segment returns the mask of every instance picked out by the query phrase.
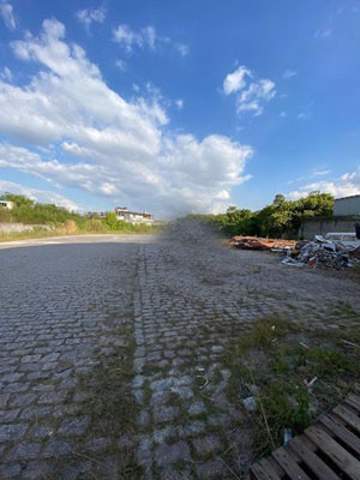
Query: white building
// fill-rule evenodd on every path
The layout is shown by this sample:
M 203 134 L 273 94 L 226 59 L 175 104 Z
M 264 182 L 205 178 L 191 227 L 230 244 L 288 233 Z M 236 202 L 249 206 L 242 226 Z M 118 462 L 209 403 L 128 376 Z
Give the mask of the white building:
M 129 211 L 128 208 L 124 207 L 118 207 L 114 209 L 118 220 L 119 220 L 134 224 L 140 223 L 151 224 L 154 222 L 153 216 L 149 213 L 143 212 Z
M 4 200 L 0 199 L 0 208 L 5 208 L 11 210 L 15 207 L 14 202 L 6 200 Z

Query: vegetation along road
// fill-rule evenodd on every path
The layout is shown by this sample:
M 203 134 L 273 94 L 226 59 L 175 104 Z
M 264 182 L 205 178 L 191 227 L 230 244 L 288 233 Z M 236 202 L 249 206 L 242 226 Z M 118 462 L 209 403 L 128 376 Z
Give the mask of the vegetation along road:
M 281 443 L 284 427 L 295 433 L 309 424 L 316 415 L 338 401 L 359 379 L 359 306 L 358 284 L 344 275 L 340 280 L 338 274 L 286 267 L 280 264 L 277 257 L 266 253 L 229 250 L 195 222 L 186 222 L 157 237 L 136 235 L 105 242 L 68 240 L 58 244 L 5 248 L 0 251 L 1 282 L 0 287 L 0 479 L 175 479 L 242 478 L 253 460 Z

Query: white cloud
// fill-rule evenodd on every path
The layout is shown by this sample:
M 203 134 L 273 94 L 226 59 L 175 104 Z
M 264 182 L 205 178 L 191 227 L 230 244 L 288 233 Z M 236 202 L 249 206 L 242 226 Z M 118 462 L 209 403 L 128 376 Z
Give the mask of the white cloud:
M 317 177 L 318 176 L 325 176 L 331 173 L 331 170 L 327 169 L 317 169 L 312 172 L 312 175 Z
M 37 202 L 54 204 L 58 206 L 63 207 L 71 211 L 75 211 L 79 210 L 79 206 L 71 200 L 61 195 L 50 191 L 37 189 L 31 187 L 27 187 L 14 182 L 0 180 L 0 193 L 5 193 L 7 192 L 15 194 L 23 195 Z
M 102 23 L 105 21 L 106 15 L 106 11 L 104 7 L 100 7 L 98 8 L 91 8 L 79 10 L 76 14 L 76 17 L 80 23 L 81 23 L 89 30 L 91 26 L 92 23 Z
M 238 113 L 249 111 L 254 113 L 255 117 L 262 114 L 264 109 L 264 104 L 268 102 L 275 97 L 276 93 L 274 82 L 268 79 L 254 80 L 254 75 L 246 66 L 238 66 L 236 70 L 226 76 L 223 83 L 223 90 L 226 95 L 236 94 L 236 108 Z
M 180 110 L 182 110 L 184 106 L 184 101 L 181 99 L 177 99 L 175 102 L 176 107 Z
M 175 43 L 174 46 L 176 50 L 180 53 L 180 55 L 184 57 L 188 55 L 190 51 L 190 49 L 188 45 L 181 43 Z
M 145 208 L 159 214 L 176 214 L 191 211 L 206 211 L 217 210 L 226 206 L 233 186 L 238 185 L 249 178 L 244 173 L 246 162 L 254 152 L 251 147 L 242 145 L 225 136 L 213 134 L 199 140 L 192 134 L 178 135 L 170 130 L 168 116 L 161 101 L 161 94 L 149 84 L 142 95 L 139 90 L 131 100 L 127 100 L 106 85 L 98 67 L 89 61 L 84 50 L 77 45 L 70 45 L 65 40 L 65 27 L 57 20 L 45 20 L 39 37 L 27 34 L 24 41 L 13 42 L 12 47 L 18 58 L 39 66 L 39 70 L 27 85 L 17 86 L 0 79 L 0 128 L 3 134 L 11 136 L 12 142 L 1 142 L 0 147 L 0 167 L 11 168 L 46 179 L 55 185 L 75 187 L 110 198 L 113 203 L 124 204 L 134 208 Z
M 0 15 L 2 18 L 6 26 L 9 30 L 15 30 L 16 28 L 16 22 L 15 17 L 13 12 L 13 8 L 11 4 L 5 2 L 1 2 L 3 3 L 0 3 Z
M 125 61 L 122 59 L 117 59 L 115 62 L 116 67 L 118 67 L 122 72 L 123 70 L 123 72 L 127 70 L 127 65 L 126 61 Z
M 253 111 L 255 116 L 258 116 L 262 114 L 264 108 L 263 104 L 271 100 L 276 95 L 275 84 L 270 80 L 266 79 L 262 79 L 257 82 L 251 83 L 247 89 L 241 92 L 237 99 L 237 112 L 248 111 Z
M 0 79 L 5 80 L 9 82 L 13 81 L 12 80 L 12 73 L 10 69 L 9 68 L 5 66 L 1 72 L 0 73 Z
M 145 39 L 142 31 L 140 32 L 136 32 L 129 26 L 125 24 L 120 24 L 117 28 L 113 30 L 113 40 L 123 46 L 128 53 L 132 52 L 135 46 L 141 48 L 144 46 Z
M 137 31 L 133 29 L 127 24 L 120 24 L 113 31 L 113 40 L 122 46 L 128 54 L 132 54 L 135 48 L 142 49 L 148 48 L 153 51 L 155 51 L 161 46 L 171 45 L 181 56 L 186 56 L 189 52 L 189 48 L 187 45 L 179 43 L 173 43 L 170 38 L 161 36 L 157 32 L 154 26 L 149 25 Z
M 227 95 L 238 92 L 238 91 L 243 89 L 246 85 L 248 78 L 252 76 L 251 71 L 244 66 L 240 66 L 233 72 L 228 74 L 225 78 L 223 84 L 224 93 Z
M 343 174 L 342 176 L 336 179 L 327 181 L 325 180 L 310 183 L 303 186 L 297 190 L 289 193 L 289 197 L 295 199 L 299 198 L 313 191 L 317 191 L 329 193 L 338 198 L 347 196 L 360 194 L 360 166 L 357 170 Z
M 297 116 L 298 119 L 301 120 L 306 120 L 310 118 L 311 116 L 312 115 L 308 112 L 300 112 Z
M 317 38 L 323 38 L 321 39 L 327 38 L 331 36 L 333 32 L 333 29 L 329 27 L 330 28 L 325 28 L 317 30 L 314 35 L 316 39 Z
M 288 69 L 284 71 L 283 76 L 284 79 L 290 79 L 296 76 L 297 74 L 298 73 L 294 70 Z

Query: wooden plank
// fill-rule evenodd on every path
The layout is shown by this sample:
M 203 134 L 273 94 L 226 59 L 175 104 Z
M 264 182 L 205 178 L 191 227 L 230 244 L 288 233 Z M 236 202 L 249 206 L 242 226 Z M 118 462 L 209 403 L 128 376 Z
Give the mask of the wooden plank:
M 271 460 L 271 458 L 266 458 L 268 459 L 264 459 L 260 462 L 262 466 L 268 473 L 271 477 L 272 480 L 277 480 L 283 478 L 284 474 L 284 472 L 279 465 Z
M 350 410 L 343 405 L 339 406 L 338 406 L 332 411 L 335 413 L 343 420 L 358 432 L 360 433 L 360 417 L 359 417 Z
M 348 404 L 359 413 L 360 413 L 360 399 L 357 395 L 351 394 L 345 399 L 345 403 Z
M 308 476 L 294 460 L 282 446 L 272 453 L 272 456 L 279 464 L 284 470 L 287 475 L 292 479 L 301 480 L 312 480 Z
M 350 476 L 354 480 L 360 480 L 360 462 L 342 447 L 319 426 L 312 426 L 305 430 L 305 435 L 311 439 L 318 447 L 323 452 L 342 470 Z
M 330 414 L 328 415 L 324 415 L 319 418 L 319 420 L 330 432 L 341 440 L 350 447 L 358 454 L 360 455 L 360 438 L 355 435 L 349 430 L 347 429 L 345 424 L 339 419 L 334 415 Z
M 272 467 L 269 468 L 264 461 L 261 461 L 252 466 L 250 470 L 252 477 L 256 479 L 257 480 L 280 480 L 281 477 L 278 476 L 274 470 L 272 470 Z
M 331 470 L 329 466 L 324 463 L 317 455 L 307 448 L 306 443 L 303 439 L 303 436 L 299 436 L 292 439 L 289 443 L 289 447 L 317 476 L 319 480 L 339 480 L 339 477 Z

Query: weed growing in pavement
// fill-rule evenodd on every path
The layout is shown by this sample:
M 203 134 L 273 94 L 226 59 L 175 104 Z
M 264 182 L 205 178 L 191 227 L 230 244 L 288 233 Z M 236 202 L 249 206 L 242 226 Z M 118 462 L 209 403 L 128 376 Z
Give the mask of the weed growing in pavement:
M 122 326 L 112 330 L 111 335 L 120 338 L 124 338 L 124 342 L 113 348 L 111 355 L 105 357 L 100 352 L 97 359 L 100 363 L 87 374 L 80 375 L 79 392 L 88 396 L 81 404 L 78 414 L 90 417 L 90 425 L 85 434 L 77 438 L 77 447 L 68 458 L 54 465 L 59 479 L 65 469 L 78 469 L 79 462 L 90 465 L 90 476 L 85 472 L 83 478 L 120 478 L 126 480 L 143 479 L 143 469 L 137 464 L 135 456 L 136 448 L 136 421 L 139 411 L 131 389 L 131 383 L 133 376 L 133 352 L 135 347 L 131 333 L 131 329 L 126 326 Z M 88 448 L 88 443 L 96 439 L 105 440 L 106 444 L 103 449 L 95 450 Z
M 360 379 L 360 342 L 360 328 L 337 331 L 304 331 L 287 319 L 272 316 L 258 320 L 249 332 L 232 341 L 224 353 L 223 361 L 232 374 L 227 387 L 227 395 L 229 400 L 241 407 L 245 398 L 252 396 L 256 398 L 256 410 L 249 413 L 254 425 L 254 447 L 259 456 L 282 444 L 284 429 L 290 428 L 294 434 L 302 432 L 317 415 L 338 403 Z
M 345 301 L 339 301 L 334 305 L 333 310 L 333 315 L 335 316 L 339 316 L 347 318 L 358 318 L 359 314 L 355 311 L 351 304 Z

